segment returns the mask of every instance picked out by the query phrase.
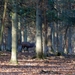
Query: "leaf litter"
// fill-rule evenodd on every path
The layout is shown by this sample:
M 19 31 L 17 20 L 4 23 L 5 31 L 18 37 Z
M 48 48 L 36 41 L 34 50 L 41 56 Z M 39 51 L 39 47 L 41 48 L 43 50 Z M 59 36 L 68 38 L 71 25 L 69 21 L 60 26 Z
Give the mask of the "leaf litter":
M 37 58 L 32 59 L 35 55 L 35 53 L 33 52 L 19 52 L 18 55 L 18 65 L 10 65 L 9 63 L 11 55 L 11 54 L 12 53 L 8 52 L 4 51 L 6 52 L 0 52 L 0 75 L 75 75 L 75 62 L 74 64 L 75 60 L 75 56 L 70 56 L 62 58 L 61 58 L 58 56 L 52 56 L 48 57 L 45 59 L 35 59 Z

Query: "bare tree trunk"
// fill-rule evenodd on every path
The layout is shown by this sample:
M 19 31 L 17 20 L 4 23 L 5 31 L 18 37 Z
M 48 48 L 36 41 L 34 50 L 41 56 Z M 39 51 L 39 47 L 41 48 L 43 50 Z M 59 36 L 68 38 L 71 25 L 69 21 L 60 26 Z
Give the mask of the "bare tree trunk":
M 21 40 L 21 17 L 18 17 L 18 40 L 22 41 Z
M 11 51 L 11 27 L 8 27 L 8 32 L 7 41 L 6 50 Z
M 42 58 L 43 53 L 42 48 L 42 20 L 41 15 L 42 15 L 40 7 L 41 1 L 42 0 L 38 0 L 37 2 L 36 15 L 36 57 L 38 58 Z
M 68 52 L 67 47 L 68 49 L 68 43 L 67 36 L 68 26 L 65 31 L 64 42 L 65 40 L 64 45 L 64 53 L 67 54 Z
M 2 23 L 0 18 L 0 20 L 0 39 L 1 37 L 1 25 Z M 1 49 L 1 39 L 0 41 L 0 51 Z
M 63 50 L 63 45 L 62 41 L 63 43 L 62 38 L 62 32 L 61 34 L 60 32 L 59 36 L 58 40 L 59 38 L 59 43 L 58 52 L 60 52 L 63 56 L 64 51 Z
M 72 31 L 70 26 L 68 36 L 68 53 L 71 54 L 72 54 L 72 47 L 71 43 L 72 39 L 71 41 L 72 35 Z
M 46 17 L 47 19 L 46 14 L 46 9 L 47 8 L 43 8 L 44 16 L 44 24 L 43 37 L 43 53 L 46 58 L 48 52 L 47 41 L 47 26 L 48 28 L 47 24 L 47 20 Z M 47 1 L 43 0 L 43 5 L 46 7 L 46 2 Z
M 56 42 L 55 44 L 55 27 L 53 23 L 52 22 L 51 29 L 51 34 L 52 38 L 51 36 L 52 40 L 52 49 L 53 53 L 56 53 L 55 46 Z
M 13 6 L 12 19 L 12 45 L 11 58 L 10 63 L 13 64 L 17 65 L 17 28 L 18 24 L 17 19 L 17 3 L 16 5 L 17 1 L 15 0 L 12 1 Z
M 24 42 L 24 30 L 21 30 L 21 41 Z
M 5 0 L 4 9 L 2 21 L 1 25 L 2 23 L 1 27 L 0 36 L 0 46 L 3 41 L 3 36 L 4 24 L 5 17 L 6 13 L 8 0 Z
M 24 25 L 24 41 L 27 42 L 27 26 L 25 22 Z
M 52 53 L 51 46 L 52 48 L 51 36 L 51 26 L 50 28 L 51 23 L 48 27 L 47 39 L 47 43 L 48 49 L 48 53 Z

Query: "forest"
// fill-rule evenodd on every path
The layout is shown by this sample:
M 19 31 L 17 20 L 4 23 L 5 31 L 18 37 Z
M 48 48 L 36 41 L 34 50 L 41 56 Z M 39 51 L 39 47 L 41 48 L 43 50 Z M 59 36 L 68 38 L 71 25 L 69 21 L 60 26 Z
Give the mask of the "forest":
M 0 74 L 3 75 L 42 75 L 75 75 L 75 67 L 74 69 L 75 63 L 75 24 L 75 0 L 0 0 L 0 65 Z M 6 69 L 6 71 L 3 70 Z

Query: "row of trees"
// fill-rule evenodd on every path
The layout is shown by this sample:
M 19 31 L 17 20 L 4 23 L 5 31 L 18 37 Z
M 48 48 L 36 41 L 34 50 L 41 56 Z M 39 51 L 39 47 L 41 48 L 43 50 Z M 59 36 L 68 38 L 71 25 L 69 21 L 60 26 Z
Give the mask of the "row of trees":
M 4 31 L 4 29 L 7 28 L 8 30 L 7 34 L 8 36 L 7 48 L 8 50 L 12 49 L 11 52 L 11 63 L 15 63 L 16 65 L 17 61 L 17 54 L 18 40 L 22 38 L 21 34 L 21 30 L 24 31 L 25 36 L 24 37 L 24 41 L 27 41 L 27 26 L 26 24 L 33 22 L 35 23 L 36 27 L 36 31 L 35 35 L 36 41 L 35 39 L 36 45 L 36 57 L 41 58 L 42 58 L 42 57 L 47 55 L 47 50 L 49 54 L 50 53 L 53 52 L 54 54 L 58 53 L 63 54 L 68 53 L 72 54 L 73 50 L 72 52 L 72 34 L 73 34 L 72 30 L 74 27 L 75 14 L 74 7 L 75 9 L 74 0 L 65 0 L 67 1 L 63 0 L 27 0 L 29 1 L 25 0 L 4 0 L 0 2 L 2 3 L 0 8 L 2 9 L 0 14 L 1 17 L 0 18 L 2 18 L 0 27 L 1 25 L 0 34 L 0 46 L 2 42 L 3 44 L 3 33 L 5 36 Z M 1 16 L 2 15 L 3 13 L 3 16 Z M 3 6 L 4 4 L 4 7 Z M 4 8 L 4 11 L 3 9 Z

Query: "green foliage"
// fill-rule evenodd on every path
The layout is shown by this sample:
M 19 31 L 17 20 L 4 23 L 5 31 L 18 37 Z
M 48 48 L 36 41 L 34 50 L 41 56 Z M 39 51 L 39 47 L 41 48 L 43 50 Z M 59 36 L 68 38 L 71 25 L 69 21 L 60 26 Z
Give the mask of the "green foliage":
M 29 18 L 34 19 L 36 15 L 35 14 L 35 9 L 32 7 L 25 7 L 27 8 L 23 7 L 18 7 L 18 14 L 21 16 L 25 16 Z
M 50 7 L 54 7 L 54 0 L 48 0 L 48 5 L 49 3 Z
M 18 7 L 18 9 L 17 13 L 22 16 L 25 12 L 25 8 L 21 7 Z
M 58 16 L 56 11 L 54 10 L 48 10 L 46 13 L 48 22 L 52 22 L 53 21 L 58 22 L 56 21 L 61 20 Z
M 46 10 L 47 21 L 50 22 L 55 21 L 53 22 L 58 22 L 58 20 L 62 20 L 61 17 L 58 17 L 58 12 L 56 8 L 54 8 L 54 0 L 48 0 L 48 4 L 49 6 L 47 12 Z
M 75 17 L 68 17 L 68 22 L 73 25 L 75 24 Z
M 63 11 L 60 16 L 62 22 L 64 22 L 64 25 L 60 25 L 60 29 L 58 30 L 62 30 L 67 28 L 68 26 L 68 28 L 74 26 L 75 26 L 75 17 L 73 16 L 75 12 L 74 10 L 65 10 L 67 11 Z
M 63 13 L 62 13 L 61 17 L 63 22 L 64 21 L 66 24 L 66 25 L 70 26 L 74 26 L 75 24 L 75 17 L 72 16 L 72 14 L 67 14 L 67 12 Z M 71 11 L 70 10 L 70 12 L 71 12 Z

